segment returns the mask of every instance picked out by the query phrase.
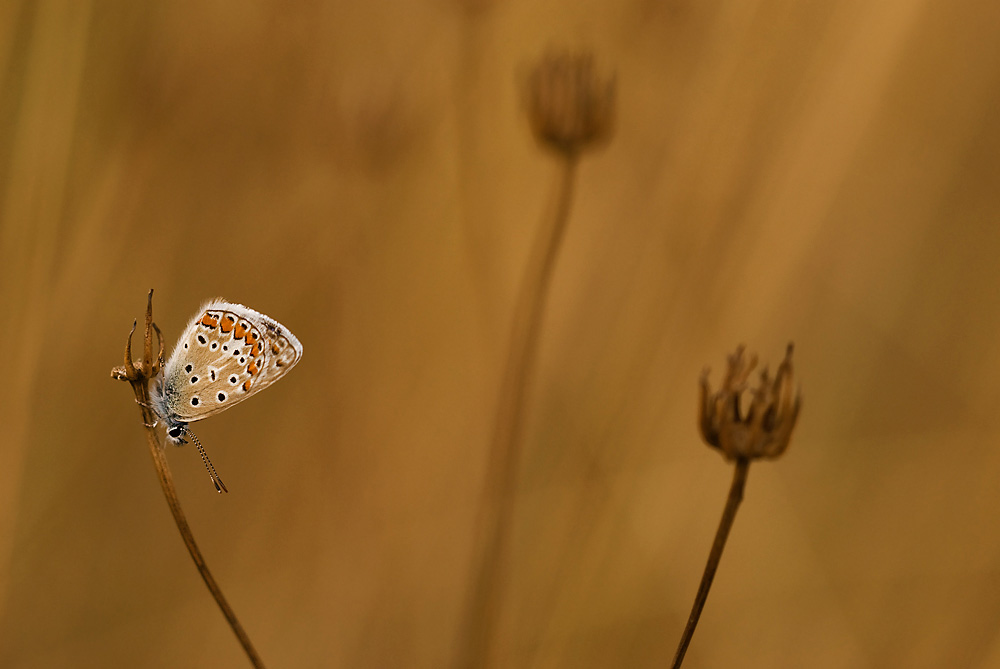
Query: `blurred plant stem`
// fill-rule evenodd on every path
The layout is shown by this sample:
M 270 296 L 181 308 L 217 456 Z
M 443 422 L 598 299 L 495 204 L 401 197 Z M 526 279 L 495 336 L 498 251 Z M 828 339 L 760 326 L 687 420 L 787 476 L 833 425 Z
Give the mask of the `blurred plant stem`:
M 187 549 L 205 583 L 254 667 L 263 669 L 264 664 L 212 575 L 198 547 L 181 507 L 173 482 L 163 445 L 155 430 L 156 417 L 150 407 L 149 384 L 160 372 L 162 365 L 164 343 L 159 329 L 152 320 L 152 290 L 149 290 L 145 323 L 143 356 L 141 360 L 132 361 L 131 342 L 135 327 L 134 323 L 126 343 L 124 358 L 125 364 L 112 370 L 112 378 L 129 382 L 140 410 L 150 452 L 168 505 Z M 155 330 L 159 346 L 159 354 L 154 358 L 152 354 L 152 334 Z
M 731 528 L 738 508 L 742 500 L 749 467 L 750 460 L 745 458 L 736 459 L 734 474 L 726 504 L 695 599 L 688 621 L 681 638 L 673 661 L 671 665 L 672 669 L 678 669 L 681 665 L 705 604 Z
M 536 237 L 515 304 L 507 356 L 499 392 L 497 410 L 489 454 L 483 503 L 479 523 L 480 546 L 478 569 L 473 579 L 458 659 L 458 667 L 490 666 L 498 621 L 509 570 L 509 545 L 516 494 L 517 473 L 522 449 L 525 397 L 533 377 L 544 310 L 553 271 L 569 216 L 577 165 L 576 156 L 566 154 L 560 160 L 558 192 L 555 211 Z
M 569 217 L 579 156 L 585 151 L 606 142 L 612 134 L 615 105 L 615 80 L 598 76 L 591 53 L 572 54 L 563 52 L 546 54 L 532 70 L 525 90 L 529 125 L 540 146 L 552 152 L 559 161 L 559 181 L 555 210 L 536 235 L 516 298 L 505 365 L 499 391 L 493 434 L 489 449 L 483 501 L 477 528 L 475 563 L 456 662 L 459 668 L 488 667 L 496 662 L 496 636 L 510 569 L 510 539 L 522 447 L 526 397 L 535 369 L 540 332 L 551 279 Z

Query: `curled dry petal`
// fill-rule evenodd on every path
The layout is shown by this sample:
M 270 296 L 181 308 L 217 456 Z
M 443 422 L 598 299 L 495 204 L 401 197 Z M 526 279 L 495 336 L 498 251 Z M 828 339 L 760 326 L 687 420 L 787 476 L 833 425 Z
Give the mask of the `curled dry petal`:
M 787 447 L 801 407 L 801 398 L 793 382 L 792 354 L 793 346 L 789 343 L 785 357 L 772 381 L 767 369 L 762 370 L 758 385 L 750 388 L 748 380 L 757 362 L 756 356 L 746 357 L 742 345 L 729 357 L 727 371 L 721 390 L 712 392 L 708 382 L 708 370 L 704 372 L 701 381 L 699 416 L 699 426 L 703 439 L 711 446 L 718 449 L 730 460 L 742 459 L 775 458 L 781 455 Z M 744 409 L 740 404 L 749 399 L 749 405 Z

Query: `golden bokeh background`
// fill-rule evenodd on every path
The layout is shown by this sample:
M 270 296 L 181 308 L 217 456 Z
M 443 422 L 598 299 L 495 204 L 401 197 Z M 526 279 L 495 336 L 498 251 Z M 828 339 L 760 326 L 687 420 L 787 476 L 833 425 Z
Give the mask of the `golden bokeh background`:
M 296 332 L 306 350 L 301 364 L 272 390 L 195 427 L 231 492 L 218 497 L 192 447 L 169 451 L 184 508 L 214 573 L 269 667 L 449 667 L 472 569 L 474 529 L 514 294 L 534 232 L 552 204 L 558 164 L 530 138 L 519 89 L 525 70 L 550 47 L 588 48 L 618 77 L 618 124 L 612 143 L 584 159 L 545 318 L 538 372 L 530 394 L 508 585 L 498 632 L 500 667 L 663 667 L 673 656 L 723 504 L 732 468 L 699 441 L 695 426 L 697 381 L 706 364 L 718 382 L 726 354 L 742 341 L 775 365 L 791 339 L 806 406 L 786 456 L 751 468 L 746 497 L 684 667 L 1000 667 L 1000 339 L 1000 3 L 981 1 L 694 2 L 690 0 L 323 2 L 8 0 L 0 5 L 0 304 L 5 364 L 0 389 L 0 667 L 243 667 L 247 662 L 185 553 L 159 490 L 130 390 L 108 376 L 152 287 L 156 317 L 171 345 L 203 300 L 220 295 L 270 314 Z

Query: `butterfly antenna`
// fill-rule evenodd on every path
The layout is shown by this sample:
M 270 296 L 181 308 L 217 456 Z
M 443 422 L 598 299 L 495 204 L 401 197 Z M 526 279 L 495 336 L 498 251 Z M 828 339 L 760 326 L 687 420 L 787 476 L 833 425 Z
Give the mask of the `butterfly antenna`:
M 228 490 L 217 473 L 203 446 L 198 438 L 192 431 L 185 429 L 184 431 L 191 439 L 194 442 L 213 483 L 218 493 L 227 492 Z

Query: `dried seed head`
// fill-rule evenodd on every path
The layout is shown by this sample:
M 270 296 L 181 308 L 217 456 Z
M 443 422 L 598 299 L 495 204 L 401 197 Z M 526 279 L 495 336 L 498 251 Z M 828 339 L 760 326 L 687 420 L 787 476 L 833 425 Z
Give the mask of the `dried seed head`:
M 784 359 L 772 381 L 766 368 L 761 372 L 758 387 L 749 388 L 748 379 L 757 362 L 756 356 L 744 357 L 744 349 L 741 345 L 728 359 L 728 370 L 721 390 L 713 393 L 708 386 L 708 370 L 702 375 L 699 426 L 703 438 L 709 445 L 718 449 L 730 460 L 742 459 L 775 458 L 781 455 L 787 447 L 801 406 L 801 399 L 797 389 L 793 388 L 792 352 L 794 347 L 789 343 Z M 743 411 L 741 403 L 744 394 L 749 395 L 749 406 Z
M 535 136 L 542 144 L 571 157 L 576 155 L 582 150 L 610 138 L 614 122 L 616 85 L 613 77 L 601 78 L 595 70 L 592 54 L 550 53 L 543 57 L 531 73 L 528 81 L 527 100 L 530 122 Z

